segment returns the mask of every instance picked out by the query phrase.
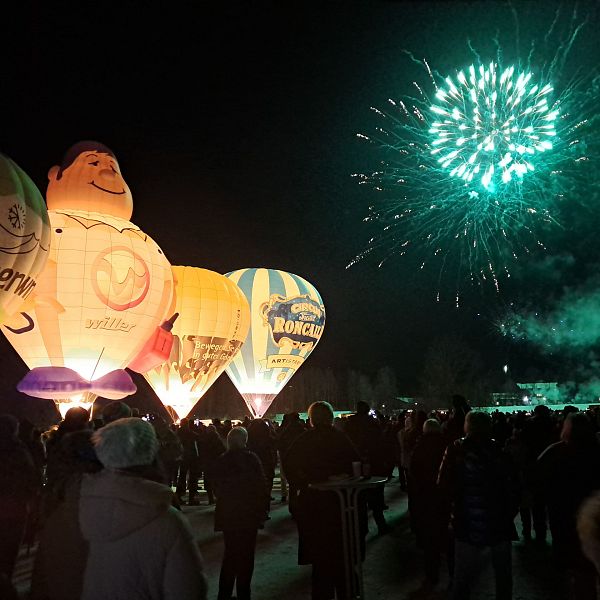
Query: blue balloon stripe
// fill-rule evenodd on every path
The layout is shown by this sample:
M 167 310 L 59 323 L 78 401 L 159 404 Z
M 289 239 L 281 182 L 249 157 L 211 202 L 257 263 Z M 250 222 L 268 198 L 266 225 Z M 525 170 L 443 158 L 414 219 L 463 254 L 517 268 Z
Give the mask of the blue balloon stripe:
M 253 326 L 251 317 L 250 326 L 246 342 L 242 347 L 242 358 L 246 373 L 246 380 L 253 381 L 256 376 L 256 367 L 254 359 L 253 334 Z M 238 284 L 250 304 L 251 312 L 255 309 L 252 305 L 252 293 L 256 274 L 258 270 L 257 268 L 246 269 L 241 277 Z
M 269 287 L 270 285 L 269 293 L 270 295 L 277 294 L 284 296 L 286 295 L 286 291 L 284 282 L 281 276 L 278 271 L 269 270 Z
M 235 360 L 231 362 L 230 362 L 227 368 L 229 376 L 239 383 L 241 380 L 240 372 L 235 364 Z M 236 357 L 237 359 L 237 354 Z
M 239 280 L 237 285 L 241 289 L 250 303 L 252 296 L 252 290 L 254 279 L 256 273 L 256 269 L 244 269 L 242 274 Z

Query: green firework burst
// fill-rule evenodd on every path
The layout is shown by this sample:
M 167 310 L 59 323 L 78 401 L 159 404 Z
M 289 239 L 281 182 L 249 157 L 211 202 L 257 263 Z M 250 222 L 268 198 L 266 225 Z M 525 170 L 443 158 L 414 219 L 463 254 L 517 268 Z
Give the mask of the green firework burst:
M 598 104 L 600 81 L 595 75 L 568 80 L 563 72 L 565 60 L 583 24 L 575 24 L 550 61 L 536 63 L 531 52 L 525 63 L 503 64 L 501 49 L 492 60 L 483 61 L 474 50 L 475 59 L 449 74 L 439 74 L 424 60 L 417 60 L 428 73 L 428 84 L 413 82 L 417 95 L 388 101 L 388 109 L 372 108 L 382 122 L 373 134 L 357 134 L 383 152 L 381 167 L 374 172 L 355 174 L 361 184 L 371 186 L 379 196 L 365 219 L 377 231 L 364 250 L 350 262 L 350 266 L 370 255 L 379 254 L 380 266 L 391 257 L 406 254 L 413 249 L 421 254 L 420 269 L 432 267 L 439 272 L 438 299 L 444 275 L 451 277 L 457 294 L 465 279 L 478 283 L 491 281 L 498 291 L 501 277 L 509 277 L 513 266 L 534 250 L 545 250 L 544 236 L 560 223 L 561 208 L 588 194 L 598 176 L 589 168 L 590 158 L 598 157 Z

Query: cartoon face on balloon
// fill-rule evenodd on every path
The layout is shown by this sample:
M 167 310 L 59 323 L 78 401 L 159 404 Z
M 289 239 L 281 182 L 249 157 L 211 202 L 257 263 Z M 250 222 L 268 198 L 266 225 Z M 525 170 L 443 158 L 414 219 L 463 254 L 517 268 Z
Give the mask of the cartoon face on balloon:
M 72 210 L 97 212 L 128 220 L 132 217 L 133 205 L 131 192 L 121 173 L 117 160 L 110 149 L 99 143 L 82 142 L 73 146 L 66 154 L 61 165 L 53 166 L 48 173 L 49 182 L 47 192 L 48 210 Z

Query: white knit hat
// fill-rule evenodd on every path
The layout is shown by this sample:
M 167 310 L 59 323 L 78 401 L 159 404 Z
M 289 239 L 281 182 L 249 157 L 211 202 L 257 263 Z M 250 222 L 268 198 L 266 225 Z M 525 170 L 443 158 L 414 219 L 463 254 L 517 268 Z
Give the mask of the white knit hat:
M 154 429 L 150 423 L 138 418 L 131 417 L 117 420 L 101 428 L 93 434 L 92 439 L 97 457 L 105 468 L 123 469 L 136 466 L 149 465 L 154 461 L 158 448 L 158 443 Z

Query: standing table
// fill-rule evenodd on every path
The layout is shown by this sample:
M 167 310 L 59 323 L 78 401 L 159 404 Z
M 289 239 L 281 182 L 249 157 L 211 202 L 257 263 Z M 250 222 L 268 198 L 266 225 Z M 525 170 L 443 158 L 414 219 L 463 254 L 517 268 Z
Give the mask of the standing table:
M 365 478 L 361 477 L 354 477 L 341 480 L 328 481 L 319 483 L 310 484 L 310 488 L 320 491 L 331 491 L 336 493 L 340 501 L 342 518 L 342 534 L 345 570 L 346 592 L 346 598 L 337 600 L 365 600 L 363 580 L 358 508 L 358 494 L 363 490 L 386 484 L 387 479 L 380 477 Z

